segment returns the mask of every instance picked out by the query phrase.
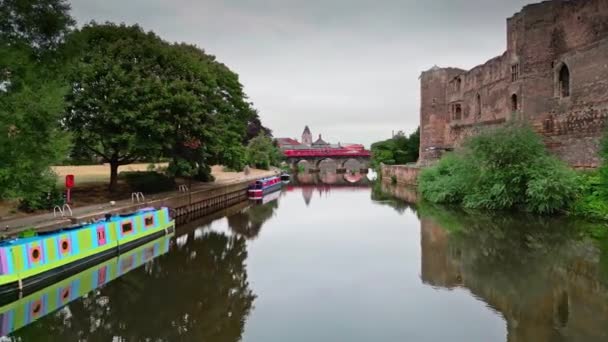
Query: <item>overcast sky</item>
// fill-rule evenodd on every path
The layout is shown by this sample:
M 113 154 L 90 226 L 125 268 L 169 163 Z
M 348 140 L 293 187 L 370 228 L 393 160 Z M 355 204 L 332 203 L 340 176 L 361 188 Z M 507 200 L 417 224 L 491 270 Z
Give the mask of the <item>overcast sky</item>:
M 309 125 L 314 136 L 322 132 L 325 140 L 332 142 L 358 142 L 368 145 L 375 141 L 389 138 L 392 130 L 412 131 L 419 125 L 419 74 L 434 65 L 470 68 L 506 51 L 506 18 L 519 11 L 528 0 L 211 0 L 71 0 L 74 15 L 81 25 L 92 20 L 100 22 L 109 21 L 140 25 L 147 30 L 152 30 L 168 41 L 181 41 L 195 44 L 216 56 L 238 74 L 248 96 L 260 113 L 263 123 L 274 131 L 275 137 L 300 137 L 305 125 Z

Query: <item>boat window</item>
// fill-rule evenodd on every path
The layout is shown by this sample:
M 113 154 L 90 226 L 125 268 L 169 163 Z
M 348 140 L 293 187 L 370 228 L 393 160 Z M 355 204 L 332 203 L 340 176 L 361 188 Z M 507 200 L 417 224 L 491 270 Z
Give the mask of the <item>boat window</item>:
M 66 252 L 69 251 L 69 243 L 67 239 L 64 239 L 61 243 L 61 250 L 62 252 Z
M 145 226 L 148 227 L 153 226 L 154 224 L 154 217 L 152 216 L 150 216 L 145 218 Z
M 105 244 L 106 240 L 105 234 L 105 230 L 103 226 L 98 228 L 97 233 L 98 240 L 100 244 Z
M 130 221 L 122 224 L 122 233 L 124 234 L 131 233 L 133 229 L 132 224 Z

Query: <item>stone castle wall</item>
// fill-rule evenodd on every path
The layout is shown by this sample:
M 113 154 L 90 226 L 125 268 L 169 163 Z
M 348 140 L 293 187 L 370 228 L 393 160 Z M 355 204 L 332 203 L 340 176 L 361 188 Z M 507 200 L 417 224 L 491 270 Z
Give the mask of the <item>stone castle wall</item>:
M 599 163 L 597 152 L 608 114 L 608 0 L 552 0 L 524 7 L 522 11 L 507 20 L 507 50 L 501 55 L 468 71 L 452 68 L 433 68 L 421 74 L 421 133 L 420 164 L 424 165 L 438 158 L 443 151 L 459 147 L 464 138 L 485 129 L 502 125 L 513 120 L 528 122 L 543 136 L 550 150 L 574 167 L 597 167 Z M 563 70 L 567 70 L 567 78 L 561 75 Z

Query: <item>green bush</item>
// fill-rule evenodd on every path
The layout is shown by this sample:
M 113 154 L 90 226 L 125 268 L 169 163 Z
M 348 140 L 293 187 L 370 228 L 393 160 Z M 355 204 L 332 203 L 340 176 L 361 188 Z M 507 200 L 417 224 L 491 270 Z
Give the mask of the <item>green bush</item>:
M 54 207 L 63 205 L 64 201 L 63 193 L 56 188 L 52 188 L 51 190 L 45 193 L 40 193 L 28 195 L 20 200 L 19 203 L 18 210 L 26 212 L 33 212 L 37 210 L 48 210 Z
M 577 188 L 576 173 L 547 152 L 541 139 L 530 127 L 510 125 L 499 129 L 485 131 L 467 140 L 460 152 L 447 155 L 435 166 L 423 171 L 419 181 L 421 192 L 424 198 L 432 202 L 460 204 L 468 208 L 492 210 L 509 210 L 516 209 L 545 214 L 567 209 L 575 198 Z
M 150 194 L 166 191 L 175 190 L 176 185 L 173 179 L 163 174 L 152 171 L 144 171 L 140 172 L 121 172 L 119 175 L 119 179 L 123 179 L 130 187 L 134 191 Z
M 580 173 L 577 180 L 578 186 L 578 195 L 570 210 L 572 215 L 598 220 L 608 220 L 608 202 L 605 198 L 605 188 L 602 180 L 601 171 L 596 171 L 594 172 L 584 172 Z

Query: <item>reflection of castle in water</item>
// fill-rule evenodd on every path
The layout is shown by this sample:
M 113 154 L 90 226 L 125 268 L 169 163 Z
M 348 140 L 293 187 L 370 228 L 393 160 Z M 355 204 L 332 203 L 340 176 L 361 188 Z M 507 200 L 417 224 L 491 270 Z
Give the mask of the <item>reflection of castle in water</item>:
M 511 232 L 490 227 L 488 232 L 476 231 L 469 235 L 457 233 L 450 234 L 433 219 L 422 217 L 421 222 L 421 276 L 424 283 L 434 286 L 447 288 L 460 287 L 466 288 L 503 315 L 507 323 L 508 341 L 608 341 L 608 287 L 601 279 L 600 252 L 593 244 L 573 241 L 571 236 L 560 242 L 541 234 L 530 234 L 520 231 Z M 547 234 L 556 234 L 553 230 Z M 513 235 L 505 237 L 500 234 Z
M 474 216 L 440 207 L 419 203 L 416 210 L 421 221 L 421 279 L 424 283 L 437 288 L 452 289 L 458 287 L 467 289 L 474 295 L 503 316 L 507 324 L 507 342 L 580 341 L 591 342 L 608 341 L 608 284 L 607 273 L 608 249 L 605 242 L 601 249 L 595 241 L 580 240 L 580 223 L 566 220 L 529 217 L 491 217 L 479 215 Z M 412 206 L 417 197 L 416 192 L 406 188 L 382 184 L 375 197 L 379 199 L 389 196 L 400 198 L 406 206 Z M 402 206 L 393 205 L 397 211 Z

